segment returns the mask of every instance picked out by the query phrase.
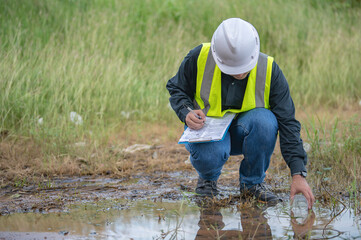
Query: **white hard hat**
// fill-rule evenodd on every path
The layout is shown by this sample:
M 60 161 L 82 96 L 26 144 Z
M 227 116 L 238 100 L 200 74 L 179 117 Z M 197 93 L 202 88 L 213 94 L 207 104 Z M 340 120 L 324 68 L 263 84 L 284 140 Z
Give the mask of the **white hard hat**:
M 249 23 L 239 18 L 231 18 L 222 22 L 214 32 L 211 43 L 211 49 L 214 60 L 222 72 L 231 75 L 236 75 L 248 72 L 255 67 L 259 57 L 260 45 L 259 36 L 255 28 Z

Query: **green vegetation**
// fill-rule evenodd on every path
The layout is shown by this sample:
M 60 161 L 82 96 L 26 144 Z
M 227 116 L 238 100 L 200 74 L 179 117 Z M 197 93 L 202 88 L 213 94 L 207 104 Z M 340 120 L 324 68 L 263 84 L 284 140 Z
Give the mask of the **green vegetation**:
M 309 154 L 310 163 L 309 167 L 311 174 L 310 178 L 314 184 L 314 189 L 320 192 L 326 192 L 325 188 L 330 189 L 334 192 L 342 192 L 349 196 L 352 203 L 358 209 L 360 202 L 359 203 L 361 183 L 360 181 L 361 171 L 361 124 L 360 120 L 351 118 L 347 121 L 340 122 L 336 119 L 332 126 L 332 130 L 327 130 L 326 123 L 318 119 L 317 123 L 312 119 L 305 125 L 307 136 L 307 140 L 310 144 L 312 149 Z
M 168 107 L 168 94 L 165 88 L 166 81 L 175 74 L 182 59 L 190 49 L 202 42 L 209 41 L 214 30 L 222 20 L 231 17 L 240 17 L 249 21 L 258 29 L 262 41 L 261 50 L 275 57 L 288 78 L 295 103 L 299 105 L 312 104 L 319 106 L 348 105 L 360 100 L 361 76 L 358 66 L 361 61 L 360 48 L 361 33 L 358 25 L 361 19 L 359 1 L 234 1 L 195 1 L 149 0 L 145 1 L 59 0 L 1 0 L 0 9 L 0 82 L 0 128 L 9 130 L 13 133 L 55 140 L 69 140 L 74 134 L 79 137 L 88 134 L 89 130 L 110 131 L 130 120 L 156 121 L 160 119 L 166 122 L 174 121 L 175 117 Z M 72 110 L 78 113 L 85 119 L 82 128 L 72 126 L 69 122 L 69 114 Z M 43 125 L 39 131 L 38 118 L 43 118 Z

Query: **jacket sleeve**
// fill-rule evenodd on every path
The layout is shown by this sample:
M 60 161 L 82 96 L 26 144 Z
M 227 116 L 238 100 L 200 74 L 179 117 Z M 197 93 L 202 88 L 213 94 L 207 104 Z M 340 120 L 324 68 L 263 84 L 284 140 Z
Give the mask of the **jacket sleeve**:
M 273 61 L 270 97 L 270 104 L 271 110 L 275 115 L 278 122 L 281 153 L 284 159 L 291 171 L 291 175 L 302 171 L 306 171 L 307 155 L 303 147 L 303 143 L 300 135 L 301 125 L 295 118 L 295 109 L 293 101 L 290 94 L 289 86 L 285 77 L 278 65 Z
M 196 88 L 197 65 L 197 61 L 202 45 L 200 45 L 190 51 L 184 59 L 181 64 L 176 75 L 171 78 L 167 83 L 166 87 L 169 92 L 170 96 L 169 100 L 172 108 L 176 113 L 179 119 L 184 123 L 186 116 L 189 112 L 184 105 L 188 106 L 193 108 L 193 101 Z

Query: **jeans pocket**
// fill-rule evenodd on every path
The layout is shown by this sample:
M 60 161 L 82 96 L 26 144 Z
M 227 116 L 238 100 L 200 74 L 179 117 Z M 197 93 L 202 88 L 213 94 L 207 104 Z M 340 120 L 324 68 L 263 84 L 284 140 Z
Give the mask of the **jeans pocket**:
M 196 150 L 195 149 L 193 146 L 193 144 L 189 143 L 187 144 L 185 144 L 186 149 L 187 149 L 191 156 L 191 160 L 197 160 L 199 156 L 199 152 Z

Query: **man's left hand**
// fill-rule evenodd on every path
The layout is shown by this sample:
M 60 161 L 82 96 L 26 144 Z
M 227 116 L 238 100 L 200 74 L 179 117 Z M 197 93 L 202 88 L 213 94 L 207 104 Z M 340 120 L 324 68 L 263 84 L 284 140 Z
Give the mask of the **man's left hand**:
M 306 180 L 303 176 L 299 175 L 295 175 L 292 177 L 292 181 L 290 195 L 291 200 L 293 200 L 294 196 L 299 193 L 302 193 L 305 197 L 308 203 L 308 209 L 312 209 L 312 207 L 315 201 L 315 199 L 311 189 L 308 184 Z

